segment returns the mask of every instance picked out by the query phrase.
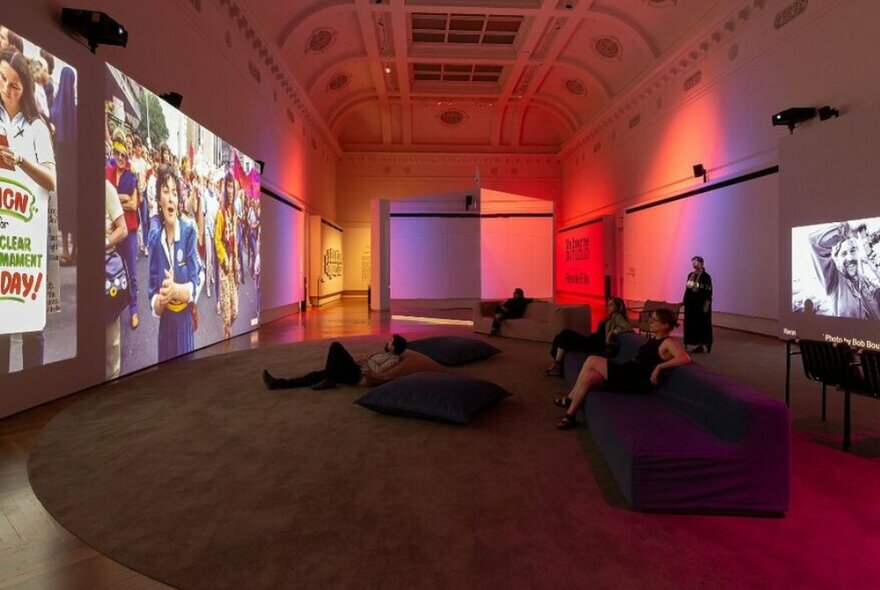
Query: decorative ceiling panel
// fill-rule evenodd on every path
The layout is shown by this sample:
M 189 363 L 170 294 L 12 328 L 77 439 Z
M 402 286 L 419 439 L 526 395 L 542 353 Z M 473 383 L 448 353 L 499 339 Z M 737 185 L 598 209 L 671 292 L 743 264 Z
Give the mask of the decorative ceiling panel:
M 716 31 L 729 13 L 760 9 L 771 0 L 301 0 L 216 0 L 226 11 L 247 13 L 249 43 L 266 54 L 253 62 L 265 67 L 280 87 L 272 91 L 282 99 L 300 100 L 298 89 L 304 89 L 310 112 L 318 113 L 326 130 L 344 150 L 356 146 L 381 151 L 440 149 L 511 151 L 560 149 L 569 141 L 605 124 L 594 117 L 632 117 L 631 105 L 660 85 L 673 82 L 680 88 L 686 81 L 663 69 L 683 70 L 715 46 L 731 30 Z M 641 84 L 650 89 L 629 96 Z

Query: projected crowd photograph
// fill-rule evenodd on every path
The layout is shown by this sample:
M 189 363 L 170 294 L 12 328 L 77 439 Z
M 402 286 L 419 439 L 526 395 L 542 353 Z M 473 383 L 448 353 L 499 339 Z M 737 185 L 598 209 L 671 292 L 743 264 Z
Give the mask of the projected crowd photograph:
M 792 228 L 792 311 L 823 316 L 847 318 L 880 319 L 880 217 L 869 218 Z
M 76 121 L 76 70 L 52 54 L 0 23 L 0 205 L 0 375 L 29 369 L 74 357 L 76 353 Z
M 107 65 L 105 115 L 106 254 L 105 259 L 105 289 L 108 357 L 105 376 L 110 379 L 248 331 L 258 324 L 260 264 L 260 177 L 254 161 L 112 66 Z

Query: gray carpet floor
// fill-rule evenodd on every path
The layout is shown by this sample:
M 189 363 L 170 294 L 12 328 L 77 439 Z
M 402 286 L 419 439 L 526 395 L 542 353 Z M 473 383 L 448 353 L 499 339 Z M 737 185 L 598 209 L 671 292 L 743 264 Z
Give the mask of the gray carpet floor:
M 833 395 L 827 425 L 818 421 L 817 387 L 795 376 L 792 511 L 782 519 L 636 513 L 627 507 L 584 428 L 560 433 L 553 426 L 560 413 L 550 400 L 566 392 L 563 380 L 540 375 L 549 360 L 546 344 L 495 338 L 503 355 L 451 370 L 494 381 L 514 394 L 462 426 L 380 415 L 352 404 L 366 390 L 351 386 L 318 393 L 309 389 L 266 391 L 259 376 L 263 368 L 284 376 L 321 367 L 328 342 L 310 342 L 234 353 L 168 366 L 118 381 L 61 413 L 44 429 L 31 454 L 28 471 L 36 495 L 57 520 L 86 543 L 134 569 L 180 588 L 651 588 L 836 587 L 880 579 L 876 556 L 880 509 L 873 500 L 879 486 L 877 409 L 874 400 L 856 399 L 854 453 L 839 452 L 839 405 Z M 781 344 L 772 339 L 726 331 L 713 352 L 698 359 L 705 365 L 747 381 L 779 398 L 785 370 Z M 376 350 L 386 339 L 385 335 L 344 340 L 353 353 Z

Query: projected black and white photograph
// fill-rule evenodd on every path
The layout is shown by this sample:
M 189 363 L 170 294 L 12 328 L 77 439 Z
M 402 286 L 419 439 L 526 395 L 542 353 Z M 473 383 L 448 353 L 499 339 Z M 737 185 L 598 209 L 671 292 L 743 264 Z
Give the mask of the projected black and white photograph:
M 76 273 L 77 251 L 76 220 L 76 97 L 77 71 L 62 60 L 0 23 L 0 163 L 0 374 L 30 369 L 74 357 L 76 353 Z
M 105 99 L 105 290 L 107 337 L 106 378 L 111 379 L 253 329 L 259 323 L 260 273 L 260 174 L 253 160 L 120 71 L 107 64 Z
M 792 311 L 807 314 L 843 318 L 880 319 L 880 217 L 840 221 L 792 228 Z

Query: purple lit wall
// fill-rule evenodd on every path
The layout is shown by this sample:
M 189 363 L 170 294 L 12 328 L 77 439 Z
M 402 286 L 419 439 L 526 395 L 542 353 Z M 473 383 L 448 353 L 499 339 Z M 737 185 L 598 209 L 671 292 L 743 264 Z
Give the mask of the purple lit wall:
M 428 299 L 465 300 L 508 297 L 515 287 L 522 287 L 530 297 L 548 298 L 552 296 L 552 261 L 553 203 L 498 191 L 474 189 L 395 202 L 391 203 L 391 297 L 395 300 L 421 300 Z M 472 205 L 467 208 L 469 194 Z
M 774 318 L 777 312 L 778 274 L 778 174 L 771 174 L 756 179 L 624 215 L 623 243 L 624 261 L 624 295 L 627 299 L 681 301 L 692 256 L 698 255 L 704 257 L 706 270 L 713 279 L 715 308 L 731 313 L 762 318 Z M 756 272 L 761 267 L 769 272 Z
M 263 193 L 261 201 L 261 303 L 261 309 L 268 310 L 290 305 L 303 299 L 304 227 L 304 213 Z M 285 253 L 282 257 L 275 253 Z
M 391 217 L 391 299 L 443 299 L 476 298 L 480 297 L 480 219 L 475 217 Z

